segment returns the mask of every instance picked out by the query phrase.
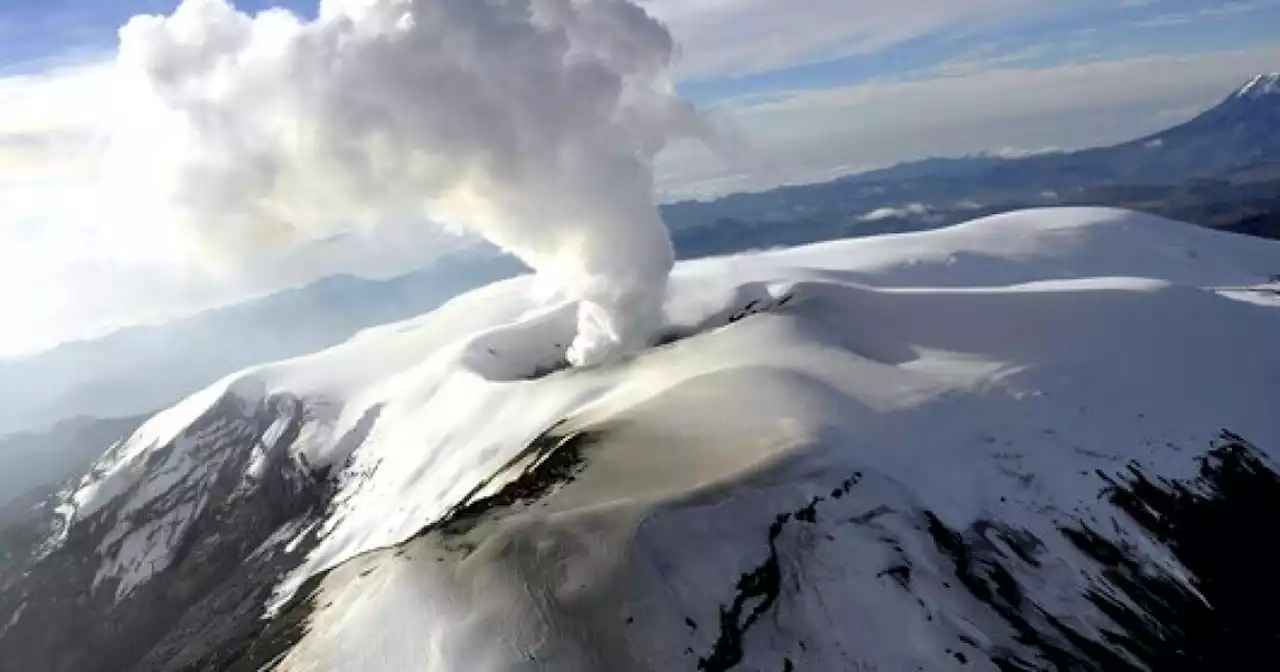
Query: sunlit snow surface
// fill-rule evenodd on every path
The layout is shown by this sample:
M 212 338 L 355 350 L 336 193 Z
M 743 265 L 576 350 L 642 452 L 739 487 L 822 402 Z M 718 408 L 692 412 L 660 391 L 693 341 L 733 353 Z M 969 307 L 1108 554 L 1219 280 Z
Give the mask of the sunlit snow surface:
M 885 236 L 680 264 L 673 277 L 665 311 L 676 340 L 606 367 L 556 371 L 577 322 L 574 305 L 544 303 L 529 277 L 510 280 L 464 295 L 421 318 L 370 330 L 329 351 L 236 374 L 153 419 L 119 449 L 75 495 L 78 521 L 126 497 L 99 574 L 121 579 L 122 595 L 163 568 L 198 497 L 201 474 L 217 469 L 204 438 L 185 431 L 193 420 L 229 398 L 248 408 L 279 394 L 302 400 L 306 420 L 289 450 L 312 468 L 333 467 L 341 484 L 308 560 L 281 583 L 272 609 L 282 607 L 307 578 L 337 567 L 322 583 L 310 632 L 283 661 L 283 669 L 364 670 L 693 669 L 723 653 L 723 620 L 740 578 L 771 557 L 785 569 L 789 595 L 742 638 L 749 669 L 993 669 L 975 649 L 1019 646 L 1013 633 L 946 581 L 945 559 L 925 545 L 916 512 L 930 511 L 955 530 L 982 519 L 998 519 L 1045 540 L 1042 571 L 1019 579 L 1038 604 L 1087 634 L 1106 624 L 1078 589 L 1086 563 L 1053 530 L 1069 517 L 1112 527 L 1113 513 L 1098 500 L 1098 469 L 1113 473 L 1132 461 L 1170 477 L 1188 476 L 1196 465 L 1189 454 L 1227 427 L 1265 449 L 1280 445 L 1280 297 L 1270 283 L 1280 271 L 1280 245 L 1117 210 L 1071 208 L 1011 213 L 932 232 Z M 545 497 L 451 540 L 429 533 L 409 543 L 551 428 L 593 437 L 578 474 Z M 132 521 L 128 514 L 179 486 L 193 493 L 159 520 Z M 815 525 L 768 530 L 778 515 L 810 506 Z M 898 558 L 911 558 L 915 576 L 907 593 L 890 572 Z M 164 445 L 176 446 L 162 462 L 147 457 Z M 504 485 L 502 473 L 481 496 Z

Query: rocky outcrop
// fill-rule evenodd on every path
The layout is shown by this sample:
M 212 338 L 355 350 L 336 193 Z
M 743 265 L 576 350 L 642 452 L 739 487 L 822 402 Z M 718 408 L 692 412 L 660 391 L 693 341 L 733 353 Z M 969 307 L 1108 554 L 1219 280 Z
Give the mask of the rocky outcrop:
M 282 530 L 298 529 L 323 512 L 329 490 L 325 473 L 314 473 L 295 460 L 288 450 L 307 411 L 299 401 L 286 397 L 269 398 L 250 408 L 227 396 L 166 446 L 150 452 L 148 468 L 165 463 L 176 450 L 186 450 L 211 470 L 193 469 L 177 476 L 171 487 L 139 508 L 124 510 L 132 502 L 126 495 L 70 526 L 60 546 L 30 567 L 24 580 L 0 594 L 0 614 L 16 614 L 0 636 L 0 659 L 13 668 L 71 672 L 182 669 L 252 634 L 279 575 L 297 563 L 306 543 L 286 547 Z M 109 559 L 123 553 L 136 562 L 166 563 L 136 585 L 122 586 L 129 579 L 108 570 Z M 288 425 L 251 475 L 247 472 L 268 428 L 282 420 Z M 122 549 L 125 544 L 152 544 L 155 548 Z

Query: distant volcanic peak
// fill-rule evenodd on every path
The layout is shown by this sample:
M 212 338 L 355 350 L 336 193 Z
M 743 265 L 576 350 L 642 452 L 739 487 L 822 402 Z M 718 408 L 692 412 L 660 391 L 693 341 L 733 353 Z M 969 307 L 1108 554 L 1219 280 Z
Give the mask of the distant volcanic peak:
M 1236 93 L 1236 98 L 1243 98 L 1256 99 L 1266 95 L 1280 94 L 1280 72 L 1274 72 L 1270 73 L 1263 73 L 1256 76 Z

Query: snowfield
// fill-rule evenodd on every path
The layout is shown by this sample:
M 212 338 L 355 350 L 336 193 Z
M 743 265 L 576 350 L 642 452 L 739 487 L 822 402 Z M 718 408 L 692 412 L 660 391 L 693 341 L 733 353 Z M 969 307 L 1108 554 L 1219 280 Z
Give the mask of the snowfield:
M 106 529 L 93 585 L 122 601 L 168 568 L 232 463 L 241 489 L 253 489 L 276 454 L 334 484 L 324 515 L 282 528 L 256 552 L 302 545 L 308 551 L 274 588 L 267 615 L 304 614 L 309 624 L 274 655 L 283 670 L 989 670 L 1010 659 L 1038 669 L 1059 665 L 1056 650 L 1091 661 L 1085 641 L 1105 642 L 1118 625 L 1086 591 L 1107 579 L 1106 568 L 1062 530 L 1073 525 L 1097 532 L 1194 593 L 1192 570 L 1099 492 L 1129 467 L 1167 479 L 1197 478 L 1201 454 L 1227 431 L 1264 451 L 1280 444 L 1280 245 L 1115 209 L 1064 208 L 1021 211 L 930 232 L 886 236 L 682 263 L 674 271 L 664 308 L 670 334 L 663 344 L 600 367 L 563 369 L 577 319 L 575 305 L 546 297 L 528 276 L 465 294 L 421 318 L 372 329 L 328 351 L 235 374 L 152 419 L 104 460 L 74 495 L 72 525 Z M 1141 669 L 1139 651 L 1111 643 L 1114 656 Z M 227 446 L 252 453 L 233 463 Z M 1127 609 L 1144 608 L 1113 590 Z

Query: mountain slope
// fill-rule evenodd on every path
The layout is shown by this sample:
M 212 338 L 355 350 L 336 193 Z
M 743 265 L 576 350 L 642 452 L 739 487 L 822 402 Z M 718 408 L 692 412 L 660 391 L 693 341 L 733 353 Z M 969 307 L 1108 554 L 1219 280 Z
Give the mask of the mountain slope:
M 1133 183 L 1172 183 L 1194 176 L 1204 177 L 1219 176 L 1244 167 L 1280 161 L 1280 92 L 1280 87 L 1275 86 L 1280 74 L 1273 73 L 1258 76 L 1214 107 L 1177 126 L 1149 136 L 1089 154 L 1089 159 L 1108 169 L 1111 179 Z
M 1063 209 L 1012 213 L 933 232 L 880 237 L 680 264 L 671 284 L 665 344 L 606 367 L 562 370 L 574 306 L 540 303 L 524 277 L 465 294 L 421 318 L 372 330 L 336 349 L 236 374 L 152 419 L 110 455 L 67 501 L 68 533 L 20 587 L 0 594 L 0 662 L 18 669 L 255 669 L 266 663 L 285 670 L 1047 669 L 1181 669 L 1161 656 L 1174 647 L 1195 650 L 1197 669 L 1221 669 L 1272 641 L 1269 623 L 1240 630 L 1243 596 L 1280 596 L 1258 510 L 1280 497 L 1273 470 L 1280 433 L 1273 402 L 1280 390 L 1280 296 L 1270 279 L 1280 271 L 1280 245 L 1115 210 Z M 1252 584 L 1233 580 L 1209 548 L 1232 548 Z

